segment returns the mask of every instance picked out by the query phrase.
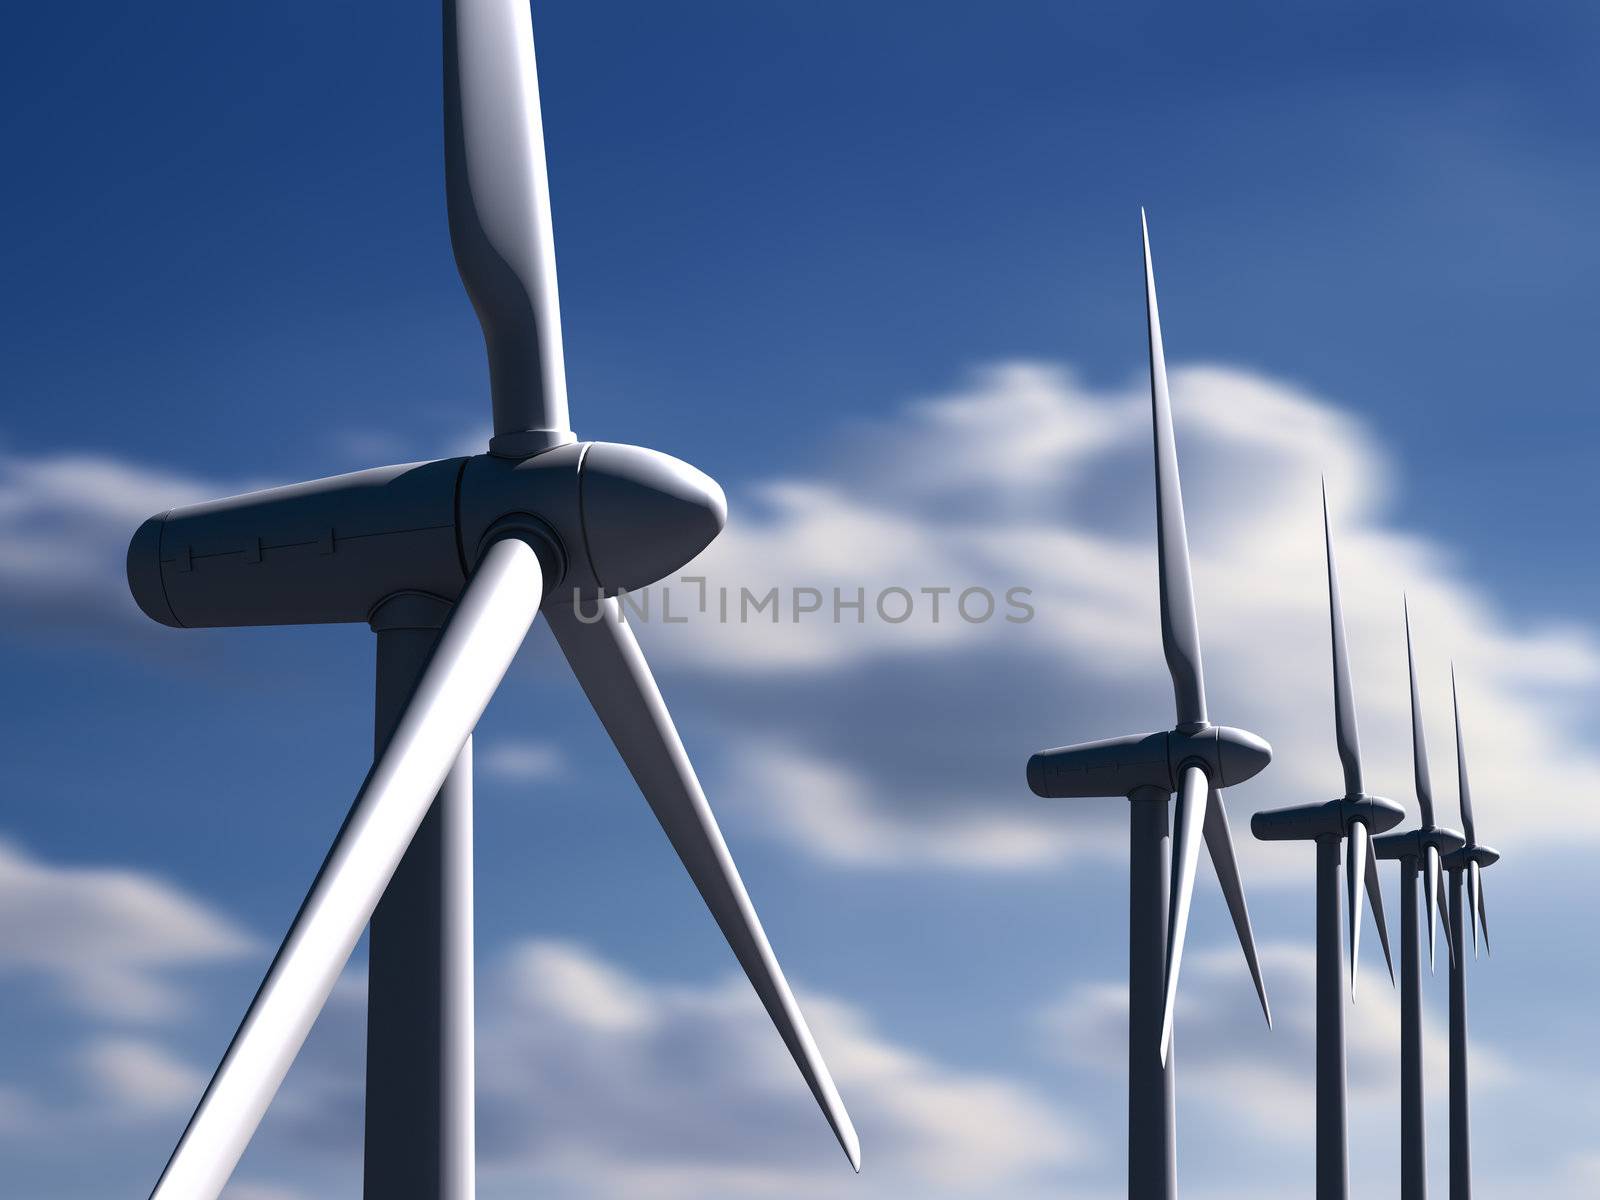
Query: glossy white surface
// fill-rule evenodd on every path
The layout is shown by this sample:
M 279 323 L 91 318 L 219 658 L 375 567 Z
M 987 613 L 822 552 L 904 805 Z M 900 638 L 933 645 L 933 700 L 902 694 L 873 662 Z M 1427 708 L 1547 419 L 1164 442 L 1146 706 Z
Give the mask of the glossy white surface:
M 458 602 L 386 750 L 373 767 L 263 983 L 153 1193 L 152 1200 L 214 1200 L 220 1194 L 312 1026 L 410 842 L 537 615 L 543 589 L 542 571 L 530 546 L 510 538 L 491 547 Z

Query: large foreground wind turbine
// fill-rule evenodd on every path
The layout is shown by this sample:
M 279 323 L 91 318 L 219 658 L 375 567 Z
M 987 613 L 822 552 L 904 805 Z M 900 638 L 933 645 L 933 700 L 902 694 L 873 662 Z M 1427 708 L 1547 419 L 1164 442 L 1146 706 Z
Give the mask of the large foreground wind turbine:
M 538 613 L 543 612 L 570 666 L 774 1022 L 853 1165 L 860 1166 L 856 1134 L 764 933 L 655 682 L 614 596 L 673 573 L 718 535 L 727 513 L 718 484 L 683 462 L 636 446 L 577 442 L 569 426 L 546 174 L 528 0 L 444 0 L 446 180 L 451 237 L 461 276 L 483 327 L 489 361 L 495 431 L 486 455 L 375 469 L 175 510 L 148 520 L 133 537 L 128 560 L 129 586 L 149 617 L 178 628 L 365 621 L 377 634 L 377 756 L 296 918 L 153 1193 L 157 1200 L 216 1200 L 370 919 L 372 923 L 365 1192 L 373 1200 L 472 1200 L 474 1181 L 470 735 Z
M 1252 820 L 1252 831 L 1261 840 L 1311 840 L 1317 847 L 1316 1077 L 1317 1081 L 1316 1200 L 1344 1200 L 1349 1195 L 1345 1031 L 1344 1026 L 1345 972 L 1340 943 L 1339 870 L 1341 841 L 1345 844 L 1345 872 L 1349 911 L 1349 975 L 1352 993 L 1356 978 L 1363 893 L 1370 897 L 1372 912 L 1393 980 L 1393 970 L 1371 835 L 1385 832 L 1403 819 L 1404 810 L 1393 801 L 1365 793 L 1352 685 L 1349 671 L 1338 579 L 1324 490 L 1323 508 L 1331 634 L 1335 732 L 1346 788 L 1341 799 L 1257 813 Z
M 1450 1157 L 1449 1162 L 1450 1200 L 1469 1200 L 1471 1193 L 1469 1095 L 1464 926 L 1471 928 L 1475 958 L 1481 929 L 1484 948 L 1489 948 L 1480 871 L 1500 860 L 1498 852 L 1477 842 L 1454 674 L 1452 666 L 1452 696 L 1455 720 L 1459 793 L 1465 843 L 1442 860 L 1449 877 L 1450 919 L 1449 934 L 1453 951 L 1450 973 L 1449 1036 L 1450 1051 L 1449 1094 Z M 1466 884 L 1467 906 L 1463 911 L 1463 880 Z
M 1407 605 L 1406 629 L 1415 787 L 1422 819 L 1417 829 L 1387 834 L 1374 840 L 1377 857 L 1401 862 L 1401 1200 L 1424 1200 L 1427 1190 L 1426 1141 L 1418 889 L 1420 883 L 1427 900 L 1430 966 L 1433 962 L 1435 915 L 1443 886 L 1439 866 L 1442 856 L 1452 853 L 1464 844 L 1460 832 L 1436 825 Z
M 1147 227 L 1144 232 L 1144 264 L 1151 377 L 1162 642 L 1175 693 L 1177 724 L 1171 731 L 1120 737 L 1043 751 L 1028 760 L 1028 781 L 1035 794 L 1048 798 L 1125 796 L 1130 802 L 1129 987 L 1129 1200 L 1166 1200 L 1176 1194 L 1174 1085 L 1170 1048 L 1174 1004 L 1202 836 L 1217 872 L 1265 1015 L 1271 1018 L 1220 788 L 1248 780 L 1269 764 L 1272 750 L 1263 739 L 1245 731 L 1208 722 L 1200 645 L 1157 300 Z M 1175 830 L 1168 867 L 1169 831 L 1168 799 L 1177 793 Z

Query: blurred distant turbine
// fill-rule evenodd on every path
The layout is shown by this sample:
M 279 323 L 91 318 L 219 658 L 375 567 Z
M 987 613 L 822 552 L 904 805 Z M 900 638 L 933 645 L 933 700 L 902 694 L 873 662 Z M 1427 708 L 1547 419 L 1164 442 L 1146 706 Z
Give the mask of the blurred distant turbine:
M 1257 813 L 1251 822 L 1255 836 L 1263 840 L 1311 840 L 1317 845 L 1316 1200 L 1344 1200 L 1348 1195 L 1348 1164 L 1344 968 L 1340 945 L 1339 868 L 1341 841 L 1345 843 L 1345 872 L 1349 911 L 1349 968 L 1352 994 L 1357 972 L 1362 900 L 1364 892 L 1369 898 L 1392 982 L 1393 970 L 1371 835 L 1386 831 L 1403 819 L 1404 810 L 1392 800 L 1365 794 L 1353 690 L 1349 671 L 1337 571 L 1324 490 L 1323 511 L 1330 616 L 1336 740 L 1343 767 L 1345 790 L 1342 799 Z
M 727 515 L 722 489 L 688 464 L 640 447 L 575 441 L 568 414 L 546 168 L 528 0 L 446 0 L 443 6 L 446 179 L 451 238 L 461 276 L 484 329 L 495 429 L 486 455 L 377 469 L 174 510 L 145 522 L 129 546 L 129 586 L 148 616 L 178 628 L 366 621 L 377 634 L 376 759 L 285 940 L 154 1191 L 157 1200 L 216 1200 L 371 918 L 364 1193 L 373 1200 L 471 1200 L 474 1188 L 471 733 L 537 615 L 543 613 L 586 694 L 757 992 L 852 1164 L 859 1169 L 858 1139 L 753 908 L 659 691 L 614 596 L 675 572 L 719 534 Z
M 1467 1020 L 1465 985 L 1466 963 L 1463 926 L 1471 927 L 1475 959 L 1481 932 L 1483 947 L 1488 951 L 1488 936 L 1480 872 L 1499 860 L 1499 854 L 1489 847 L 1478 843 L 1467 770 L 1454 669 L 1452 665 L 1452 696 L 1455 720 L 1460 807 L 1465 835 L 1464 844 L 1444 857 L 1443 864 L 1449 875 L 1451 960 L 1450 979 L 1450 1172 L 1450 1200 L 1470 1200 L 1471 1178 Z M 1466 883 L 1467 909 L 1463 911 L 1463 878 Z
M 1439 904 L 1443 887 L 1440 871 L 1441 856 L 1456 852 L 1465 842 L 1459 832 L 1436 825 L 1407 603 L 1405 610 L 1415 786 L 1421 814 L 1419 829 L 1391 833 L 1375 839 L 1377 857 L 1401 862 L 1401 981 L 1402 1003 L 1401 1038 L 1401 1142 L 1402 1200 L 1423 1200 L 1426 1195 L 1426 1146 L 1422 1032 L 1422 1002 L 1417 892 L 1420 872 L 1428 909 L 1430 968 L 1433 962 L 1436 912 L 1449 924 L 1448 908 Z M 1459 958 L 1454 937 L 1446 930 L 1452 960 Z
M 1152 398 L 1160 604 L 1163 649 L 1174 688 L 1177 722 L 1171 731 L 1119 737 L 1042 751 L 1028 762 L 1028 781 L 1035 794 L 1048 798 L 1125 796 L 1130 802 L 1128 1194 L 1131 1200 L 1167 1200 L 1176 1195 L 1174 1078 L 1170 1051 L 1177 986 L 1202 836 L 1218 875 L 1268 1024 L 1271 1020 L 1221 789 L 1256 776 L 1272 758 L 1269 744 L 1252 733 L 1208 722 L 1200 643 L 1161 330 L 1148 233 L 1144 227 L 1144 266 Z M 1169 827 L 1168 800 L 1176 792 L 1175 837 Z

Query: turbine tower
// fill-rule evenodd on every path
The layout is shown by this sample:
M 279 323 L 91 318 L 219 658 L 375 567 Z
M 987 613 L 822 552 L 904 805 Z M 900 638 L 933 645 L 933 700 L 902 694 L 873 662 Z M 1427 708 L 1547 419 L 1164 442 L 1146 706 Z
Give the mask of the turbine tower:
M 1158 308 L 1147 227 L 1143 230 L 1145 285 L 1151 378 L 1162 643 L 1175 694 L 1177 722 L 1171 731 L 1126 736 L 1042 751 L 1029 760 L 1027 773 L 1031 791 L 1044 798 L 1125 797 L 1130 801 L 1128 1194 L 1131 1200 L 1167 1200 L 1176 1195 L 1174 1080 L 1170 1053 L 1174 1004 L 1202 837 L 1213 861 L 1268 1024 L 1271 1020 L 1221 789 L 1253 777 L 1271 761 L 1271 747 L 1255 734 L 1208 722 L 1199 636 Z M 1169 827 L 1168 799 L 1177 793 L 1175 829 Z
M 1426 1200 L 1427 1168 L 1422 1032 L 1422 996 L 1418 891 L 1419 881 L 1427 901 L 1430 971 L 1433 963 L 1436 911 L 1448 922 L 1448 912 L 1439 904 L 1443 887 L 1439 866 L 1442 857 L 1459 849 L 1464 841 L 1459 831 L 1436 826 L 1407 605 L 1405 611 L 1415 787 L 1421 815 L 1418 829 L 1391 833 L 1374 839 L 1377 858 L 1399 860 L 1401 875 L 1401 1200 Z M 1451 938 L 1446 937 L 1452 957 L 1455 953 Z
M 569 425 L 544 148 L 528 0 L 444 0 L 445 172 L 450 231 L 459 272 L 482 325 L 489 362 L 494 432 L 486 454 L 369 470 L 169 511 L 145 522 L 131 540 L 129 586 L 146 615 L 175 628 L 365 622 L 377 633 L 376 758 L 290 930 L 152 1194 L 156 1200 L 214 1200 L 220 1194 L 370 918 L 372 923 L 364 1193 L 375 1200 L 471 1200 L 474 1191 L 471 733 L 535 619 L 542 611 L 578 681 L 771 1017 L 852 1164 L 859 1170 L 858 1138 L 766 937 L 657 686 L 615 597 L 678 570 L 717 536 L 726 520 L 725 497 L 715 481 L 675 458 L 634 446 L 578 442 Z
M 1364 792 L 1356 713 L 1347 656 L 1340 594 L 1324 486 L 1323 509 L 1331 635 L 1336 743 L 1343 768 L 1345 792 L 1341 799 L 1257 813 L 1251 823 L 1257 839 L 1315 841 L 1317 849 L 1316 1069 L 1317 1073 L 1316 1200 L 1345 1200 L 1349 1196 L 1344 991 L 1345 969 L 1340 946 L 1339 875 L 1341 841 L 1345 843 L 1345 874 L 1349 911 L 1349 977 L 1352 996 L 1357 974 L 1363 892 L 1369 899 L 1392 982 L 1393 970 L 1371 835 L 1385 832 L 1404 818 L 1404 810 L 1396 802 Z
M 1464 844 L 1444 857 L 1443 864 L 1449 876 L 1451 960 L 1449 1019 L 1450 1068 L 1449 1072 L 1450 1200 L 1471 1200 L 1471 1177 L 1466 989 L 1466 965 L 1463 926 L 1471 927 L 1474 953 L 1476 959 L 1481 927 L 1484 949 L 1489 949 L 1480 872 L 1500 859 L 1498 852 L 1477 842 L 1464 749 L 1454 670 L 1452 665 L 1452 698 L 1454 708 L 1460 805 L 1465 837 Z M 1463 879 L 1466 883 L 1467 909 L 1463 912 Z

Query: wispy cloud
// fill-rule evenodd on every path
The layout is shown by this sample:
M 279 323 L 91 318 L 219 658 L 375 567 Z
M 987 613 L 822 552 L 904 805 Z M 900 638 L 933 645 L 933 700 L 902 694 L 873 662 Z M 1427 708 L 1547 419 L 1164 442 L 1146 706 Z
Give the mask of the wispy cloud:
M 487 777 L 516 782 L 536 782 L 560 778 L 567 771 L 567 760 L 560 747 L 551 742 L 535 741 L 500 741 L 489 745 L 474 747 L 474 770 Z
M 1175 1026 L 1175 1044 L 1181 1047 L 1180 1087 L 1189 1098 L 1212 1108 L 1226 1105 L 1259 1134 L 1310 1142 L 1315 1130 L 1315 956 L 1310 947 L 1292 943 L 1266 943 L 1258 949 L 1273 1001 L 1274 1027 L 1268 1032 L 1251 993 L 1242 954 L 1232 946 L 1187 957 Z M 1346 1014 L 1347 1079 L 1352 1111 L 1388 1110 L 1398 1103 L 1400 1036 L 1399 998 L 1380 969 L 1366 977 Z M 1044 1010 L 1039 1020 L 1044 1044 L 1056 1057 L 1113 1075 L 1126 1072 L 1127 990 L 1124 984 L 1082 983 Z M 1424 1057 L 1430 1068 L 1426 1086 L 1436 1095 L 1446 1094 L 1447 1033 L 1430 1011 L 1424 1020 Z M 1481 1036 L 1473 1046 L 1473 1083 L 1478 1090 L 1504 1086 L 1513 1076 L 1507 1061 Z
M 0 839 L 0 973 L 43 981 L 76 1010 L 106 1019 L 145 1021 L 171 1018 L 184 1011 L 187 996 L 176 975 L 184 968 L 233 960 L 252 951 L 253 941 L 231 922 L 174 887 L 147 874 L 121 868 L 68 866 L 43 861 Z
M 118 1036 L 93 1038 L 78 1053 L 79 1065 L 93 1095 L 120 1113 L 139 1116 L 191 1109 L 209 1077 L 181 1060 L 165 1047 L 143 1038 Z
M 656 981 L 630 971 L 580 943 L 543 939 L 515 942 L 486 970 L 479 1003 L 479 1193 L 489 1198 L 541 1192 L 572 1197 L 640 1196 L 652 1200 L 812 1197 L 845 1189 L 866 1197 L 1005 1195 L 1022 1197 L 1062 1195 L 1062 1182 L 1095 1163 L 1096 1153 L 1072 1115 L 1042 1093 L 1016 1080 L 947 1064 L 888 1036 L 858 1005 L 810 991 L 802 999 L 816 1035 L 860 1130 L 866 1157 L 863 1177 L 855 1180 L 761 1006 L 742 976 L 692 983 Z M 360 1144 L 362 987 L 340 989 L 261 1129 L 258 1161 L 297 1162 L 311 1180 L 349 1164 Z
M 1256 1170 L 1310 1173 L 1315 1132 L 1316 1044 L 1315 956 L 1308 945 L 1280 942 L 1262 944 L 1259 953 L 1273 1004 L 1274 1024 L 1269 1031 L 1261 1018 L 1238 947 L 1227 946 L 1187 956 L 1175 1025 L 1179 1126 L 1194 1129 L 1204 1150 L 1189 1172 L 1199 1183 L 1232 1175 L 1226 1156 L 1244 1143 L 1260 1147 Z M 1396 1172 L 1400 1046 L 1399 997 L 1370 953 L 1356 997 L 1345 1009 L 1348 1109 L 1354 1191 L 1374 1195 L 1391 1187 Z M 1125 1089 L 1128 993 L 1125 983 L 1084 981 L 1039 1011 L 1040 1050 L 1067 1067 L 1116 1081 L 1112 1086 Z M 1496 1047 L 1491 1035 L 1479 1034 L 1472 1043 L 1471 1074 L 1475 1097 L 1482 1102 L 1508 1089 L 1531 1084 Z M 1427 1092 L 1439 1113 L 1448 1094 L 1448 1042 L 1439 1014 L 1430 1006 L 1424 1012 L 1423 1045 Z

